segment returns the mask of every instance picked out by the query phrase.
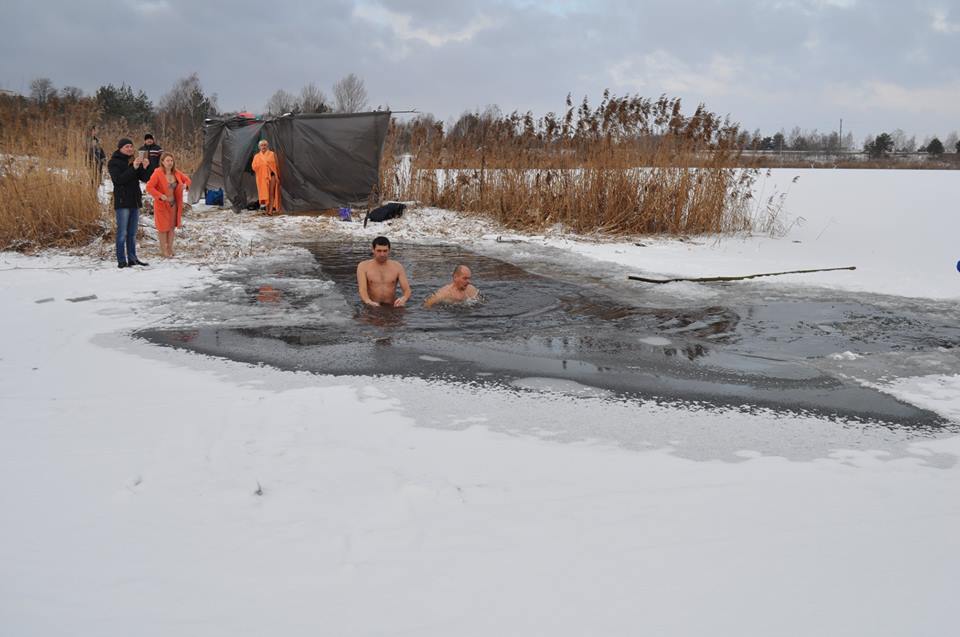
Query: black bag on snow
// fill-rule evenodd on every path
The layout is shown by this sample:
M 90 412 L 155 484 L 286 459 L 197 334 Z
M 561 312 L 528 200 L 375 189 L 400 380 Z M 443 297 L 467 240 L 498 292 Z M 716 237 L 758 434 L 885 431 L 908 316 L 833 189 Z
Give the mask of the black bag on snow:
M 367 224 L 367 221 L 382 222 L 391 219 L 401 217 L 406 206 L 405 204 L 393 202 L 384 205 L 368 212 L 364 219 L 364 228 Z

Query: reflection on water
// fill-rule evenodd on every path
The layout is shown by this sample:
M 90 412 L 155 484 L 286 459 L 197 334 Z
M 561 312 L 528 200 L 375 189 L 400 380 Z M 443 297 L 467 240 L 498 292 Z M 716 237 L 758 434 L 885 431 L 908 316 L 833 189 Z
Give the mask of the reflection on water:
M 282 295 L 281 291 L 270 285 L 264 284 L 259 287 L 257 293 L 256 298 L 259 303 L 276 303 L 280 302 Z
M 644 399 L 693 400 L 729 405 L 753 405 L 927 425 L 941 422 L 936 416 L 844 380 L 809 363 L 836 351 L 892 352 L 954 347 L 960 342 L 958 328 L 938 315 L 838 299 L 755 297 L 747 301 L 701 304 L 667 308 L 645 301 L 631 282 L 621 295 L 615 287 L 596 285 L 589 276 L 581 283 L 530 272 L 505 261 L 470 253 L 451 246 L 397 245 L 391 256 L 403 264 L 415 292 L 405 308 L 369 307 L 358 300 L 355 266 L 370 255 L 367 244 L 320 243 L 310 246 L 315 263 L 275 263 L 257 271 L 234 270 L 223 275 L 224 285 L 184 298 L 190 313 L 220 325 L 176 331 L 155 330 L 142 335 L 155 341 L 237 359 L 333 374 L 398 374 L 511 384 L 521 378 L 554 378 Z M 452 269 L 460 262 L 472 268 L 474 285 L 483 290 L 483 302 L 421 307 L 425 298 L 449 281 Z
M 707 348 L 697 342 L 693 344 L 690 344 L 680 349 L 673 347 L 666 347 L 662 350 L 667 357 L 671 357 L 681 355 L 691 361 L 707 354 Z
M 355 317 L 359 323 L 381 329 L 402 329 L 406 324 L 406 320 L 407 311 L 405 307 L 395 307 L 388 305 L 381 305 L 377 307 L 361 304 L 358 309 Z
M 188 344 L 195 340 L 199 335 L 199 330 L 177 330 L 169 334 L 169 339 L 173 342 L 183 344 Z

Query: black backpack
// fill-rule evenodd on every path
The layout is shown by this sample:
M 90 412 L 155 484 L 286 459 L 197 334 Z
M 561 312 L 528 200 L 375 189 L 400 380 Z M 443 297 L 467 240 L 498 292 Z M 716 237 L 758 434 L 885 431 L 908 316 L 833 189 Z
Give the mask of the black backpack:
M 367 224 L 367 221 L 382 222 L 391 219 L 401 217 L 406 206 L 405 204 L 393 202 L 384 205 L 368 212 L 364 219 L 364 228 Z

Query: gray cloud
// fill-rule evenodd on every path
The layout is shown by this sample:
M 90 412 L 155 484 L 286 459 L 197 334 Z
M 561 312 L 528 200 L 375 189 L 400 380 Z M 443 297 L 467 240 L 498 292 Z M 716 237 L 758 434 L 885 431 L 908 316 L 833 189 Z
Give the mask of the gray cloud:
M 505 110 L 559 111 L 568 92 L 597 101 L 604 88 L 623 93 L 680 95 L 691 108 L 699 102 L 744 124 L 771 132 L 782 127 L 833 129 L 841 116 L 857 135 L 899 128 L 919 134 L 945 134 L 960 127 L 960 69 L 952 62 L 960 56 L 960 11 L 955 2 L 871 2 L 852 0 L 743 0 L 696 2 L 691 0 L 582 2 L 577 0 L 436 2 L 432 0 L 325 0 L 308 6 L 291 0 L 194 3 L 183 0 L 93 0 L 82 4 L 50 0 L 43 2 L 18 2 L 6 11 L 7 33 L 0 45 L 0 88 L 25 91 L 32 77 L 49 76 L 57 86 L 74 85 L 92 93 L 101 84 L 125 82 L 157 99 L 179 78 L 196 71 L 207 90 L 218 94 L 222 108 L 259 110 L 279 87 L 294 92 L 310 81 L 329 91 L 334 81 L 352 71 L 365 79 L 372 104 L 418 108 L 448 119 L 467 109 L 497 104 Z

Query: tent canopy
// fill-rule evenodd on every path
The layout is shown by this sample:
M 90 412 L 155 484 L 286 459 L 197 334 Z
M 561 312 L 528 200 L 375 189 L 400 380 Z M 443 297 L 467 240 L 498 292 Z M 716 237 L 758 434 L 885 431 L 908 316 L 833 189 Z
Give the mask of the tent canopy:
M 367 113 L 286 115 L 275 119 L 259 120 L 239 117 L 208 119 L 204 124 L 203 161 L 193 177 L 192 197 L 195 204 L 207 189 L 223 187 L 225 198 L 237 211 L 258 198 L 250 165 L 259 140 L 266 139 L 277 156 L 280 174 L 281 208 L 286 211 L 304 211 L 366 204 L 378 182 L 380 160 L 391 114 L 388 110 Z

